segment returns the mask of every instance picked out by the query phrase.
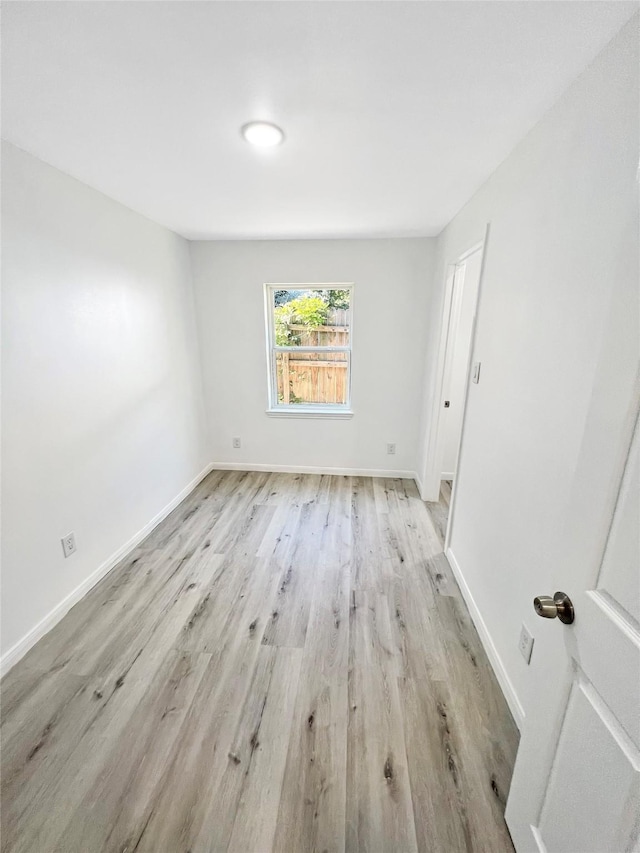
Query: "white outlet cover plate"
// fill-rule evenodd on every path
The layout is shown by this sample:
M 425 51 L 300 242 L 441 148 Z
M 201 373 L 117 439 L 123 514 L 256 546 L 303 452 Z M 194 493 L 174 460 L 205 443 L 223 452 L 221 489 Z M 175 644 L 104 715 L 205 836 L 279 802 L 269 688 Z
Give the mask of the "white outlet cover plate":
M 529 664 L 531 659 L 532 652 L 534 641 L 533 637 L 528 630 L 525 625 L 522 625 L 519 643 L 519 649 L 526 663 Z
M 75 533 L 70 533 L 62 538 L 61 540 L 63 551 L 65 558 L 71 556 L 76 550 Z
M 396 447 L 395 443 L 388 443 L 387 446 L 387 453 L 390 455 L 394 455 L 396 452 Z

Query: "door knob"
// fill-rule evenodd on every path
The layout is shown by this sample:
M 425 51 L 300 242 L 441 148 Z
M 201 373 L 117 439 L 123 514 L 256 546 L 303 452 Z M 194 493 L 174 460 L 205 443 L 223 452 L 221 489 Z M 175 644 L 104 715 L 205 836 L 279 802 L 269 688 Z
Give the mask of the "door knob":
M 549 596 L 540 596 L 535 598 L 533 604 L 537 615 L 546 618 L 552 619 L 557 617 L 565 624 L 571 624 L 574 620 L 574 610 L 573 605 L 569 597 L 564 592 L 556 592 L 552 598 Z

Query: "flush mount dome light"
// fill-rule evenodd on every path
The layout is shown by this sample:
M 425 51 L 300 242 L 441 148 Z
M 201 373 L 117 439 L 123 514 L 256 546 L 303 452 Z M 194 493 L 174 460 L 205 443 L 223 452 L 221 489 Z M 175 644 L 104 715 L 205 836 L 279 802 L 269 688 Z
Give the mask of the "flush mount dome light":
M 241 130 L 244 137 L 250 144 L 262 147 L 272 147 L 281 143 L 284 138 L 284 133 L 280 128 L 273 124 L 267 122 L 255 121 L 244 125 Z

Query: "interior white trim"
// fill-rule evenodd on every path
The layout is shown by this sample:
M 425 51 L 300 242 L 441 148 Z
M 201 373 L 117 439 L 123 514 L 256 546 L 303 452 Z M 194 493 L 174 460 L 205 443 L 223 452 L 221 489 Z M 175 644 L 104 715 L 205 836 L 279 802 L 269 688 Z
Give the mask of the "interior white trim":
M 402 479 L 410 479 L 417 482 L 417 474 L 413 471 L 393 469 L 374 469 L 340 468 L 254 463 L 221 462 L 212 464 L 210 470 L 231 470 L 282 473 L 294 473 L 325 474 L 341 476 L 353 476 Z
M 79 601 L 113 568 L 136 547 L 183 501 L 215 466 L 207 465 L 196 477 L 138 532 L 115 552 L 61 601 L 39 622 L 5 653 L 0 660 L 0 677 L 5 674 L 47 633 L 58 623 L 75 604 Z
M 351 362 L 353 347 L 353 308 L 355 289 L 355 282 L 342 282 L 278 283 L 264 282 L 265 334 L 267 349 L 268 391 L 268 405 L 266 411 L 267 416 L 296 417 L 349 418 L 353 416 L 352 403 L 352 385 Z M 349 341 L 347 346 L 305 346 L 293 347 L 276 345 L 274 305 L 274 294 L 279 290 L 348 290 L 350 294 L 349 315 Z M 297 407 L 286 404 L 280 404 L 278 394 L 276 357 L 278 352 L 317 352 L 321 350 L 332 352 L 342 352 L 346 354 L 347 385 L 347 399 L 344 404 L 336 404 L 335 406 L 309 405 Z
M 490 633 L 467 584 L 461 569 L 450 547 L 447 547 L 445 553 L 460 588 L 462 594 L 491 665 L 519 730 L 522 731 L 525 718 L 525 713 L 500 656 L 494 644 Z
M 440 417 L 439 407 L 442 395 L 448 326 L 452 300 L 455 268 L 455 264 L 447 264 L 443 302 L 441 315 L 438 351 L 436 359 L 435 383 L 431 400 L 431 410 L 425 434 L 425 451 L 424 464 L 422 468 L 422 482 L 421 497 L 423 501 L 435 502 L 439 500 L 440 485 L 438 480 L 439 474 L 436 467 L 437 463 L 436 457 L 438 428 Z
M 437 502 L 439 499 L 440 481 L 445 478 L 441 471 L 441 455 L 442 437 L 440 433 L 440 426 L 442 414 L 444 379 L 445 368 L 455 285 L 455 271 L 457 266 L 478 251 L 482 252 L 481 270 L 472 331 L 468 370 L 470 369 L 474 348 L 484 269 L 489 232 L 489 222 L 485 226 L 483 238 L 475 243 L 453 261 L 447 264 L 438 353 L 436 362 L 435 385 L 428 431 L 426 439 L 425 469 L 423 473 L 424 490 L 421 494 L 423 500 Z M 465 417 L 463 413 L 461 440 L 458 449 L 458 460 L 464 429 Z M 468 380 L 464 404 L 465 410 L 468 396 Z
M 465 258 L 477 251 L 482 251 L 481 264 L 476 301 L 467 368 L 467 377 L 464 396 L 463 412 L 460 439 L 456 456 L 454 482 L 450 502 L 445 544 L 445 549 L 449 547 L 452 535 L 456 504 L 457 491 L 456 484 L 460 480 L 461 457 L 461 450 L 464 439 L 467 420 L 467 409 L 471 387 L 470 374 L 475 352 L 475 347 L 478 324 L 478 317 L 482 298 L 484 273 L 485 269 L 491 225 L 489 221 L 485 227 L 484 238 L 479 249 L 476 245 L 461 257 Z
M 530 825 L 530 829 L 532 834 L 532 838 L 534 842 L 537 846 L 537 850 L 541 853 L 547 853 L 547 849 L 542 839 L 541 833 L 537 827 Z
M 478 251 L 484 248 L 486 240 L 486 230 L 485 232 L 485 237 L 477 242 L 459 256 L 455 262 L 456 265 L 461 263 L 466 260 Z
M 280 407 L 266 410 L 266 414 L 270 417 L 291 418 L 307 418 L 330 419 L 348 419 L 352 418 L 354 414 L 353 410 L 328 408 L 324 410 L 307 408 L 303 408 L 297 409 Z

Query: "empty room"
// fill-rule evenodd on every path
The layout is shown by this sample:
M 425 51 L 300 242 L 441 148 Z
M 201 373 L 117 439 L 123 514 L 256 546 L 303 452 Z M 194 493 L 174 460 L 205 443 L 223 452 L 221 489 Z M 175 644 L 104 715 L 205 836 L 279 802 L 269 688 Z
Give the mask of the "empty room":
M 1 329 L 1 853 L 514 853 L 630 853 L 640 850 L 640 4 L 624 0 L 423 0 L 2 0 Z

